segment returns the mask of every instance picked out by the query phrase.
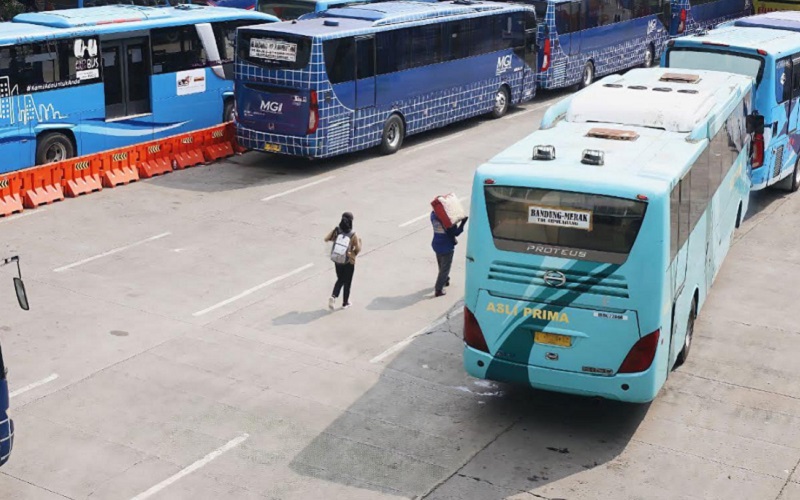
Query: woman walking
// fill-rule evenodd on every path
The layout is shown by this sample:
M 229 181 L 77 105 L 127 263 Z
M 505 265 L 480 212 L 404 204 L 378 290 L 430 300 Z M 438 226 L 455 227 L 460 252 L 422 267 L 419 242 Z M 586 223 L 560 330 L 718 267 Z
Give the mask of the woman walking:
M 328 302 L 329 309 L 333 310 L 340 292 L 344 289 L 342 308 L 347 308 L 351 306 L 350 297 L 351 285 L 353 277 L 356 257 L 361 252 L 361 242 L 353 229 L 353 214 L 349 212 L 342 213 L 341 222 L 325 238 L 325 242 L 333 242 L 331 253 L 331 259 L 335 264 L 337 280 L 334 286 L 332 295 Z

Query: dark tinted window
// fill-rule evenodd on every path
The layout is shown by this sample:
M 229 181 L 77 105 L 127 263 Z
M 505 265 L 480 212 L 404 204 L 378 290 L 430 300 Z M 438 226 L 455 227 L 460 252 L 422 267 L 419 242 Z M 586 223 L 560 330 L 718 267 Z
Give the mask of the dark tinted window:
M 472 31 L 472 35 L 471 54 L 474 55 L 487 53 L 493 51 L 495 46 L 495 39 L 494 24 L 489 17 L 481 17 L 479 18 L 470 19 L 470 24 Z
M 409 34 L 411 38 L 410 51 L 407 67 L 411 68 L 418 67 L 441 62 L 441 24 L 432 24 L 428 25 L 415 27 L 410 29 Z
M 239 30 L 237 49 L 240 58 L 252 64 L 273 69 L 280 69 L 297 70 L 306 68 L 309 63 L 312 45 L 311 39 L 302 37 L 282 34 L 274 34 L 264 31 Z
M 500 249 L 525 252 L 529 244 L 538 244 L 584 250 L 603 254 L 595 257 L 600 260 L 618 261 L 629 253 L 637 237 L 646 209 L 646 203 L 638 201 L 591 194 L 522 187 L 486 186 L 485 191 L 487 213 L 495 244 Z M 617 254 L 616 259 L 607 254 Z
M 546 18 L 547 2 L 543 1 L 535 0 L 529 4 L 534 7 L 537 19 L 543 20 Z
M 316 4 L 312 1 L 294 0 L 281 0 L 272 2 L 270 1 L 258 2 L 258 10 L 265 13 L 275 16 L 282 20 L 291 20 L 296 19 L 302 15 L 310 13 L 315 11 Z
M 323 46 L 326 68 L 330 82 L 334 84 L 353 80 L 355 75 L 355 46 L 353 37 L 346 37 L 348 38 L 335 39 L 323 42 Z
M 556 5 L 556 29 L 559 34 L 568 34 L 583 29 L 584 25 L 580 2 L 572 2 L 570 3 L 564 3 Z
M 375 76 L 375 49 L 374 38 L 370 37 L 371 38 L 365 38 L 357 39 L 356 44 L 356 71 L 358 79 L 367 78 Z
M 680 222 L 680 186 L 676 185 L 673 189 L 670 196 L 670 261 L 674 260 L 678 250 Z
M 377 57 L 377 66 L 378 74 L 385 74 L 407 69 L 410 61 L 410 45 L 409 28 L 376 33 Z
M 252 25 L 254 21 L 228 21 L 212 23 L 212 25 L 218 48 L 220 56 L 220 62 L 224 64 L 233 62 L 235 57 L 235 44 L 236 28 L 243 26 Z
M 0 48 L 0 77 L 7 77 L 10 87 L 0 92 L 9 92 L 16 86 L 20 94 L 49 90 L 99 82 L 101 75 L 98 38 L 94 37 L 80 38 L 37 43 Z
M 208 61 L 207 54 L 201 43 L 195 25 L 155 29 L 151 30 L 151 38 L 153 69 L 154 74 L 168 73 L 207 66 Z
M 467 57 L 470 53 L 469 22 L 466 20 L 450 22 L 442 24 L 442 61 L 458 59 Z
M 690 231 L 690 207 L 691 199 L 690 195 L 691 191 L 691 176 L 687 174 L 680 182 L 680 197 L 679 218 L 680 224 L 678 242 L 678 248 L 681 248 L 685 244 L 688 239 Z

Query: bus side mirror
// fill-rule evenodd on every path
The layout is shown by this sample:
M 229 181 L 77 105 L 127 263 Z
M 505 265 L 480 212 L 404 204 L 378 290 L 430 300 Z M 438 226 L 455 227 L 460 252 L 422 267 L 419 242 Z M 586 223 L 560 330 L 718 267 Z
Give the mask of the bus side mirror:
M 25 289 L 24 284 L 21 278 L 15 277 L 14 276 L 13 280 L 18 300 L 20 307 L 24 310 L 29 310 L 29 305 Z
M 764 120 L 764 116 L 756 114 L 751 114 L 746 117 L 746 130 L 748 134 L 763 134 L 765 125 Z

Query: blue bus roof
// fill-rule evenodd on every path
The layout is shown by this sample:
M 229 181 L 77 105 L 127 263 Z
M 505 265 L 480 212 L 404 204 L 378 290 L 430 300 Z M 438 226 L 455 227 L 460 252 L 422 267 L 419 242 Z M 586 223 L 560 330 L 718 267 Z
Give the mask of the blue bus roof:
M 800 32 L 800 12 L 794 11 L 778 11 L 774 12 L 766 13 L 735 20 L 734 26 L 747 27 L 756 27 L 786 30 Z
M 676 46 L 700 46 L 704 45 L 742 49 L 754 53 L 760 49 L 778 57 L 786 53 L 795 53 L 800 47 L 800 33 L 764 28 L 750 28 L 731 26 L 715 29 L 703 34 L 693 35 L 676 39 L 672 43 Z
M 0 22 L 0 44 L 5 45 L 61 36 L 68 36 L 72 33 L 84 35 L 88 33 L 111 33 L 129 31 L 137 29 L 243 19 L 252 19 L 254 23 L 269 22 L 279 22 L 278 18 L 267 14 L 239 9 L 190 5 L 183 5 L 175 7 L 151 7 L 128 5 L 105 6 L 32 13 L 19 14 L 9 22 Z
M 566 180 L 569 185 L 589 185 L 597 188 L 597 193 L 612 194 L 637 188 L 665 192 L 679 180 L 702 151 L 702 142 L 691 139 L 690 129 L 708 131 L 712 124 L 717 124 L 718 115 L 725 116 L 752 86 L 751 78 L 720 72 L 654 68 L 631 70 L 623 76 L 611 75 L 563 100 L 564 117 L 551 128 L 539 130 L 497 155 L 480 169 L 481 174 L 501 176 L 514 175 Z M 638 134 L 636 140 L 619 140 L 589 136 L 591 129 L 631 132 Z M 586 149 L 604 151 L 605 161 L 603 167 L 581 164 L 582 152 Z M 556 159 L 548 161 L 531 160 L 533 148 L 538 145 L 553 145 L 556 150 Z M 674 83 L 660 80 L 666 73 L 678 73 L 699 76 L 697 83 Z M 697 93 L 678 92 L 689 90 Z M 665 93 L 664 88 L 673 89 Z
M 306 18 L 293 22 L 282 22 L 273 25 L 254 27 L 275 32 L 305 36 L 313 36 L 326 38 L 341 36 L 349 32 L 384 26 L 449 17 L 464 16 L 489 11 L 502 11 L 515 12 L 533 8 L 520 4 L 510 4 L 488 1 L 467 3 L 447 2 L 399 1 L 390 1 L 364 4 L 327 10 L 312 18 Z

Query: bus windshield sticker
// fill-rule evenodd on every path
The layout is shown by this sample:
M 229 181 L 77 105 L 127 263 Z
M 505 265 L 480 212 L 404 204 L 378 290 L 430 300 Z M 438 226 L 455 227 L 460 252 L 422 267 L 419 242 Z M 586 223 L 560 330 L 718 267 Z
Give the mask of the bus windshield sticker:
M 554 207 L 535 205 L 529 205 L 529 210 L 528 223 L 577 229 L 591 231 L 592 229 L 592 212 L 587 210 L 566 209 Z
M 628 316 L 626 315 L 615 313 L 595 311 L 593 314 L 594 317 L 605 319 L 617 320 L 628 321 Z
M 267 60 L 291 62 L 296 62 L 297 58 L 297 52 L 298 44 L 274 39 L 268 39 L 252 38 L 250 42 L 249 55 L 253 57 Z

